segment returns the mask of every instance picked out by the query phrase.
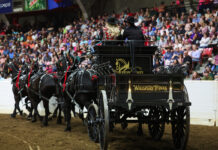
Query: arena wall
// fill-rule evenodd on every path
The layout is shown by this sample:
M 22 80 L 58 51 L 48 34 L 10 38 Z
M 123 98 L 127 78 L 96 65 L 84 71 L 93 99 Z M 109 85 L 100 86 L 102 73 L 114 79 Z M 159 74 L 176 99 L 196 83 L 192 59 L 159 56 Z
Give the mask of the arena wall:
M 218 123 L 218 81 L 190 81 L 189 80 L 185 81 L 185 83 L 186 86 L 189 94 L 189 98 L 192 104 L 191 109 L 191 123 L 194 124 L 209 125 L 213 126 L 214 124 Z
M 190 81 L 188 80 L 184 82 L 186 86 L 189 94 L 189 98 L 192 103 L 191 110 L 191 124 L 208 125 L 213 126 L 216 124 L 218 127 L 218 81 Z M 10 80 L 0 80 L 0 113 L 2 113 L 7 114 L 12 113 L 14 106 L 14 100 L 12 90 L 12 86 L 10 82 Z M 42 103 L 41 102 L 38 108 L 40 113 L 44 115 L 44 111 Z M 56 106 L 56 105 L 53 99 L 52 104 L 50 104 L 50 111 L 52 112 Z M 21 104 L 20 102 L 20 106 L 23 110 L 25 109 L 23 105 L 24 101 L 22 100 Z

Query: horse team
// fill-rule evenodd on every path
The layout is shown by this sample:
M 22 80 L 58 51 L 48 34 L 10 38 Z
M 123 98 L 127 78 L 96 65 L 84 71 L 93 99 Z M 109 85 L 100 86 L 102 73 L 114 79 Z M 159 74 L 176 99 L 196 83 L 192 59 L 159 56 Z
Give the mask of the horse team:
M 89 105 L 96 101 L 97 95 L 97 85 L 98 73 L 95 67 L 87 69 L 88 68 L 79 68 L 77 63 L 72 63 L 72 57 L 70 62 L 67 57 L 63 57 L 56 63 L 57 69 L 57 73 L 48 73 L 44 71 L 40 65 L 36 62 L 32 62 L 32 64 L 27 64 L 19 65 L 19 63 L 16 59 L 9 63 L 5 64 L 2 74 L 2 76 L 6 78 L 10 73 L 12 80 L 12 90 L 14 95 L 15 103 L 14 110 L 10 117 L 16 117 L 17 111 L 22 115 L 23 113 L 19 107 L 19 103 L 24 97 L 26 108 L 29 113 L 27 118 L 33 122 L 36 122 L 38 117 L 42 121 L 44 126 L 47 126 L 49 118 L 47 117 L 50 115 L 49 106 L 49 102 L 51 97 L 55 97 L 58 105 L 53 114 L 53 117 L 55 117 L 58 111 L 57 123 L 61 124 L 62 121 L 61 112 L 63 112 L 66 123 L 66 127 L 65 131 L 71 131 L 71 126 L 70 122 L 71 118 L 71 111 L 75 112 L 75 107 L 79 108 L 79 117 L 83 120 L 83 108 L 88 109 Z M 45 110 L 45 116 L 43 117 L 38 113 L 37 106 L 42 100 Z

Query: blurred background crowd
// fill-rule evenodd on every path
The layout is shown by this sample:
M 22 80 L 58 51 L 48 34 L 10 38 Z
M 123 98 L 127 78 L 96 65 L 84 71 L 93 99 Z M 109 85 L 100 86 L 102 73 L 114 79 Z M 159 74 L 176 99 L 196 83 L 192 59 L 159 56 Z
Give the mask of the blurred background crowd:
M 69 54 L 79 60 L 77 61 L 84 60 L 81 62 L 81 68 L 91 63 L 90 55 L 94 52 L 94 47 L 97 40 L 115 40 L 114 35 L 109 35 L 107 21 L 109 17 L 113 17 L 117 19 L 118 33 L 121 37 L 126 26 L 125 21 L 129 15 L 135 17 L 135 25 L 142 30 L 145 40 L 145 46 L 157 46 L 159 49 L 162 55 L 161 59 L 154 61 L 154 68 L 157 68 L 161 65 L 166 65 L 183 64 L 189 62 L 190 66 L 189 75 L 190 73 L 193 80 L 218 80 L 218 57 L 217 50 L 218 36 L 217 32 L 218 24 L 218 17 L 217 0 L 211 1 L 204 1 L 202 4 L 200 0 L 197 9 L 192 8 L 188 10 L 185 8 L 183 0 L 176 0 L 170 4 L 170 9 L 166 9 L 165 3 L 163 2 L 158 6 L 151 8 L 141 9 L 136 12 L 132 12 L 129 8 L 119 14 L 106 14 L 96 17 L 92 17 L 88 19 L 84 19 L 80 18 L 69 21 L 63 26 L 56 27 L 50 26 L 46 26 L 39 29 L 37 25 L 13 26 L 7 26 L 1 20 L 0 25 L 0 71 L 2 71 L 4 64 L 16 58 L 22 63 L 31 63 L 32 60 L 37 60 L 40 65 L 43 65 L 43 69 L 48 72 L 56 72 L 56 63 L 62 54 Z

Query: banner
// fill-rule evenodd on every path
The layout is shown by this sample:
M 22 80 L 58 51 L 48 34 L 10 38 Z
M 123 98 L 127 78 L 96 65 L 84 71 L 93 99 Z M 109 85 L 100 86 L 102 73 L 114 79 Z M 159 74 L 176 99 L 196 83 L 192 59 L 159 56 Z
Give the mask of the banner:
M 46 0 L 25 0 L 25 11 L 29 11 L 40 10 L 46 9 Z
M 7 13 L 12 12 L 12 0 L 0 0 L 0 13 Z
M 73 0 L 48 0 L 48 9 L 62 8 L 66 7 L 74 5 L 73 4 Z

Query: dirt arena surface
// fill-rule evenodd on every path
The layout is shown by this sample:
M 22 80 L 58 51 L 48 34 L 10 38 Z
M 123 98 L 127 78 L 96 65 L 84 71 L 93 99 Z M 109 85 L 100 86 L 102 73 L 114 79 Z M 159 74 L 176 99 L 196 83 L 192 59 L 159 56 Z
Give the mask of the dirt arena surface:
M 92 142 L 89 139 L 86 128 L 79 119 L 72 118 L 72 132 L 64 132 L 65 124 L 59 125 L 56 124 L 56 119 L 50 121 L 48 127 L 42 127 L 40 121 L 36 123 L 32 123 L 24 118 L 19 116 L 14 119 L 7 115 L 0 115 L 0 150 L 98 150 L 99 148 L 98 144 Z M 148 134 L 147 126 L 145 124 L 143 128 L 144 134 L 145 135 L 140 137 L 136 136 L 136 125 L 133 124 L 128 126 L 127 130 L 122 130 L 118 124 L 114 131 L 110 136 L 111 136 L 109 144 L 109 150 L 173 150 L 171 134 L 170 126 L 167 126 L 165 133 L 161 141 L 156 142 L 152 141 Z M 218 127 L 196 126 L 191 126 L 190 136 L 187 150 L 218 150 Z

